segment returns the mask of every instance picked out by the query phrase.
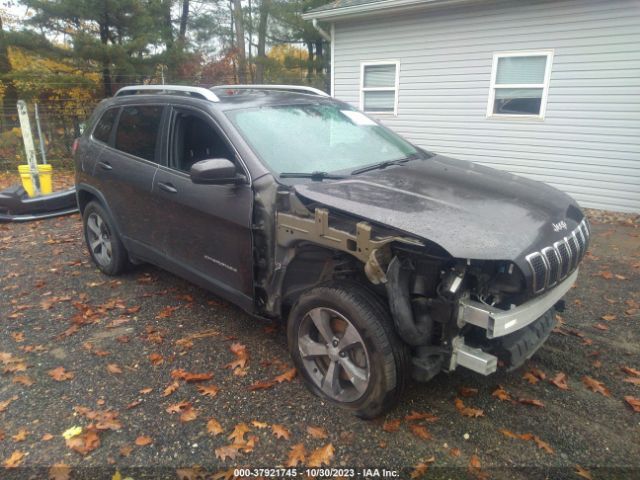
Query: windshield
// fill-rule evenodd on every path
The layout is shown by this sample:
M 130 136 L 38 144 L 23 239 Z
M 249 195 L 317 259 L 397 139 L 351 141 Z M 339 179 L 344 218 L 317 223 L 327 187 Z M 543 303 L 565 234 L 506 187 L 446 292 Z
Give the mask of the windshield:
M 305 104 L 267 107 L 251 109 L 229 111 L 227 115 L 263 162 L 276 173 L 291 172 L 309 173 L 316 172 L 330 172 L 356 168 L 376 163 L 403 159 L 418 153 L 415 147 L 389 130 L 377 124 L 360 112 L 344 105 L 322 104 L 309 105 Z

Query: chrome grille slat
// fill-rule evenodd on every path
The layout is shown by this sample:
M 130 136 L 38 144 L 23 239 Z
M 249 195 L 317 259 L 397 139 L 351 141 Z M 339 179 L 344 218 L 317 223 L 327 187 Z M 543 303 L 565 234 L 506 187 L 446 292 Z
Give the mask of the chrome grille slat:
M 586 217 L 576 228 L 561 240 L 540 250 L 529 254 L 525 258 L 531 270 L 533 279 L 532 284 L 534 293 L 539 293 L 554 286 L 568 276 L 578 265 L 586 253 L 588 247 L 590 231 Z

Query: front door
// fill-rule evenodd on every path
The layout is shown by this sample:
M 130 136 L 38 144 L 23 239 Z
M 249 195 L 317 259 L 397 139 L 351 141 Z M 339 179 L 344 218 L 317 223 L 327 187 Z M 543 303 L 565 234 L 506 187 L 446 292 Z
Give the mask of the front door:
M 235 162 L 242 171 L 235 151 L 212 119 L 205 113 L 195 109 L 174 108 L 170 120 L 167 166 L 160 166 L 153 184 L 153 194 L 163 218 L 163 252 L 178 272 L 218 292 L 229 299 L 241 304 L 253 301 L 253 273 L 251 223 L 253 194 L 250 183 L 221 185 L 199 185 L 192 182 L 189 175 L 190 166 L 197 161 L 214 158 L 226 158 Z

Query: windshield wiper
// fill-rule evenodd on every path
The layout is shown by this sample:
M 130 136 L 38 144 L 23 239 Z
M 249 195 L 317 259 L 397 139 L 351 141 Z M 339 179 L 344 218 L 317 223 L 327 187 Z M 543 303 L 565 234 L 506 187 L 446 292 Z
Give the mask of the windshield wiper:
M 317 171 L 313 172 L 290 172 L 280 173 L 278 177 L 285 178 L 307 178 L 316 181 L 321 181 L 325 179 L 342 179 L 347 178 L 343 175 L 331 174 L 327 172 Z
M 423 156 L 418 153 L 416 153 L 400 159 L 380 162 L 353 170 L 350 175 L 356 175 L 374 170 L 380 169 L 384 169 L 390 166 L 403 164 L 409 161 L 421 158 L 430 158 L 427 156 Z

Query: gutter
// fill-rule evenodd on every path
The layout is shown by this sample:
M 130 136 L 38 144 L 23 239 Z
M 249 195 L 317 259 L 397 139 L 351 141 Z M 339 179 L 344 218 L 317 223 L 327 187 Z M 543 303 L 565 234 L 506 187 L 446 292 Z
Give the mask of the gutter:
M 361 16 L 378 13 L 385 13 L 388 11 L 399 11 L 436 6 L 446 6 L 450 5 L 485 1 L 487 0 L 383 0 L 374 3 L 349 6 L 317 11 L 311 11 L 302 15 L 303 20 L 311 20 L 336 19 L 350 17 Z

